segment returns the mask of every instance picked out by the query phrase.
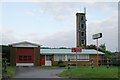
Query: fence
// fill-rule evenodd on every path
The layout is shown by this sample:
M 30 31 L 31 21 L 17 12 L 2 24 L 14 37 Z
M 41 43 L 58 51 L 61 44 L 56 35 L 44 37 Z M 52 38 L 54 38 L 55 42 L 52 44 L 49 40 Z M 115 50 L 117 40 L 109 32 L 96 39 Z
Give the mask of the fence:
M 99 58 L 98 63 L 99 66 L 103 65 L 116 66 L 120 66 L 119 60 L 120 60 L 120 59 L 111 59 L 107 58 L 108 59 L 100 59 Z M 95 59 L 90 59 L 90 63 L 91 65 L 95 64 L 95 61 L 98 61 Z
M 98 59 L 98 65 L 101 66 L 120 66 L 119 60 L 120 60 L 120 59 L 111 59 L 107 58 L 108 59 Z M 78 60 L 77 63 L 78 66 L 97 66 L 97 59 L 93 58 L 85 61 L 83 60 Z M 71 61 L 67 62 L 75 65 L 76 65 L 76 61 Z

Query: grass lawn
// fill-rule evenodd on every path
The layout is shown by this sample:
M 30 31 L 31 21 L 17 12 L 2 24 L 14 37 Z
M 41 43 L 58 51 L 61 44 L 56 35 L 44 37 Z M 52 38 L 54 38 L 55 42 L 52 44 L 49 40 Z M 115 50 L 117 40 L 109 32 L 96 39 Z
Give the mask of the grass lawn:
M 12 76 L 16 74 L 16 66 L 7 66 L 7 72 L 4 72 L 3 75 L 8 76 Z
M 91 67 L 81 67 L 75 68 L 68 70 L 66 70 L 59 74 L 59 76 L 64 77 L 78 78 L 118 78 L 118 67 L 115 67 L 111 66 L 111 67 L 107 69 L 106 67 L 102 66 L 97 69 L 96 67 L 92 69 Z

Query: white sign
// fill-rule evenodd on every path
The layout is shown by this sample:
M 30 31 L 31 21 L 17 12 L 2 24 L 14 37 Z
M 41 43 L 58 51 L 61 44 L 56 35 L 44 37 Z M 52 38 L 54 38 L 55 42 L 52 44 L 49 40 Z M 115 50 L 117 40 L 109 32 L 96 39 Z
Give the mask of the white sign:
M 94 34 L 93 37 L 93 39 L 97 39 L 102 37 L 102 33 L 97 33 L 99 34 Z

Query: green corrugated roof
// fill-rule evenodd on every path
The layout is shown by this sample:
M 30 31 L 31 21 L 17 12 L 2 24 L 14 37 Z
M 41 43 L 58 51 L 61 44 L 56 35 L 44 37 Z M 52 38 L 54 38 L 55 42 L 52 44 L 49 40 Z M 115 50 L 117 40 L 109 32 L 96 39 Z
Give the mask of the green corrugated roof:
M 40 49 L 40 54 L 73 54 L 75 53 L 71 52 L 71 49 Z M 82 52 L 77 52 L 77 54 L 97 54 L 97 51 L 93 49 L 82 49 Z M 98 54 L 105 54 L 103 52 L 99 52 L 98 50 Z

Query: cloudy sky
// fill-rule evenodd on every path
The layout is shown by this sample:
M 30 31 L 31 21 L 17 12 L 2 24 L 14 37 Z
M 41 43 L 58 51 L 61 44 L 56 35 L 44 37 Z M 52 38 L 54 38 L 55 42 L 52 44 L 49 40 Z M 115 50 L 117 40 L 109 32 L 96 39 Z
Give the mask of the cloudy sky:
M 86 7 L 86 15 L 87 23 L 86 21 L 87 27 L 87 44 L 95 44 L 96 46 L 96 41 L 92 39 L 92 35 L 99 32 L 103 33 L 103 37 L 100 39 L 99 40 L 99 44 L 106 44 L 108 50 L 115 51 L 118 49 L 118 2 L 38 2 L 35 0 L 36 2 L 4 2 L 0 3 L 0 5 L 3 5 L 0 8 L 0 13 L 2 13 L 0 16 L 0 32 L 2 32 L 2 37 L 0 37 L 2 41 L 0 44 L 9 44 L 17 42 L 26 41 L 28 41 L 40 44 L 44 46 L 53 47 L 75 47 L 76 45 L 76 19 L 76 13 L 79 12 L 84 12 L 84 7 Z

